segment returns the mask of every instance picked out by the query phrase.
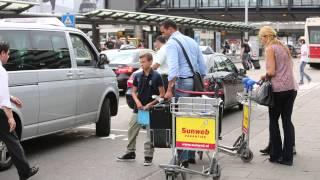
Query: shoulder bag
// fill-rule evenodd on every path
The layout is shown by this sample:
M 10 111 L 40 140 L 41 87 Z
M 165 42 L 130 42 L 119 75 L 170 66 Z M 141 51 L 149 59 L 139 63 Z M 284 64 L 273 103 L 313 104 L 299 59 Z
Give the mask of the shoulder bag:
M 183 46 L 179 40 L 175 38 L 173 38 L 179 45 L 182 49 L 184 55 L 190 68 L 193 73 L 194 88 L 192 89 L 195 91 L 199 91 L 203 92 L 204 90 L 204 85 L 203 80 L 200 73 L 199 72 L 195 72 L 190 60 Z

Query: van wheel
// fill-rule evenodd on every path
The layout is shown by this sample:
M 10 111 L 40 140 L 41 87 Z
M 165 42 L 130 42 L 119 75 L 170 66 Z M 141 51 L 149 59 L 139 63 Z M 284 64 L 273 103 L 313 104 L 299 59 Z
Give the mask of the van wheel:
M 4 142 L 2 141 L 0 141 L 0 171 L 2 171 L 8 169 L 12 166 L 12 162 L 11 157 L 9 154 L 8 150 Z
M 99 136 L 109 136 L 110 132 L 110 119 L 111 121 L 110 112 L 110 100 L 107 98 L 106 98 L 103 103 L 100 114 L 98 122 L 96 124 L 96 135 Z

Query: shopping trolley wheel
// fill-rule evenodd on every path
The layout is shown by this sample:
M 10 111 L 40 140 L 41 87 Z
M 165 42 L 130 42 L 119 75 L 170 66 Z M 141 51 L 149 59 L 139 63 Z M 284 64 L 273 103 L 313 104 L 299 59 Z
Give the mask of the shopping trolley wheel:
M 213 176 L 214 174 L 213 179 L 214 180 L 219 180 L 221 176 L 221 168 L 219 164 L 217 164 L 214 170 Z
M 176 180 L 177 178 L 177 173 L 176 173 L 172 171 L 165 171 L 166 176 L 166 180 Z
M 249 149 L 247 149 L 243 151 L 240 156 L 242 161 L 247 163 L 251 161 L 253 158 L 253 152 Z

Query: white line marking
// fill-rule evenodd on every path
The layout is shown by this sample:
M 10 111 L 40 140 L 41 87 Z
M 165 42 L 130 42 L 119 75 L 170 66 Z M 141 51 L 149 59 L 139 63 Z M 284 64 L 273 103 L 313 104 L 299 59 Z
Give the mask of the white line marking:
M 95 130 L 96 128 L 95 127 L 83 126 L 81 127 L 77 127 L 80 129 L 88 129 Z M 128 132 L 128 130 L 118 129 L 111 129 L 111 131 L 126 132 Z M 140 131 L 140 133 L 147 133 L 147 131 L 143 130 L 144 131 Z

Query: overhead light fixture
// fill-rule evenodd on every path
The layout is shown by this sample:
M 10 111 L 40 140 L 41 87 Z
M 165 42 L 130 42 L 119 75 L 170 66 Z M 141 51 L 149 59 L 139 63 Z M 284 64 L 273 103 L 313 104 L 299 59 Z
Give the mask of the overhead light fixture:
M 224 17 L 226 15 L 222 14 L 221 17 Z
M 286 17 L 288 15 L 285 13 L 281 16 Z

